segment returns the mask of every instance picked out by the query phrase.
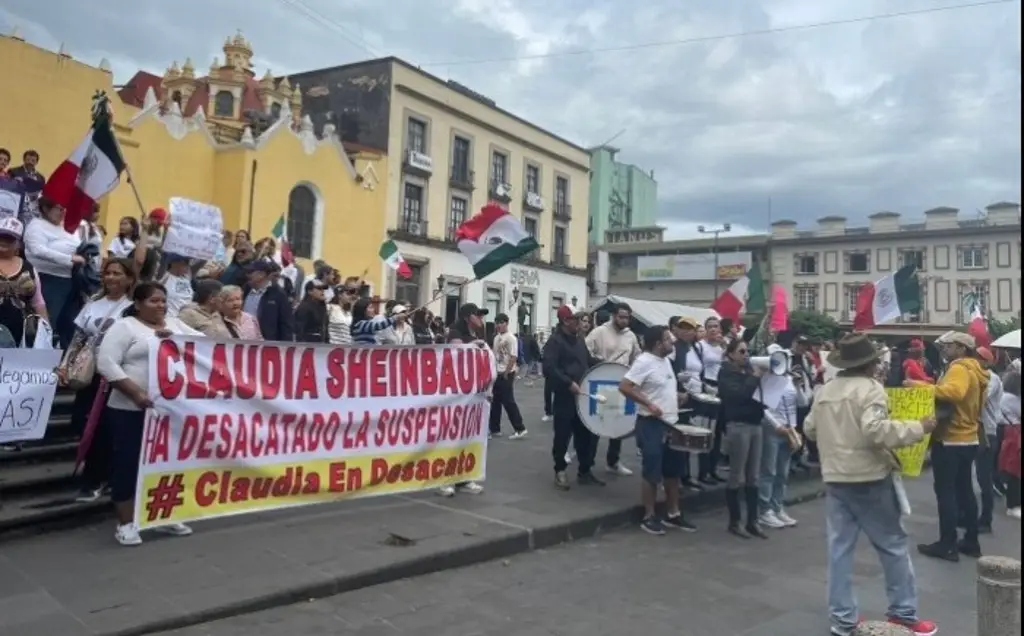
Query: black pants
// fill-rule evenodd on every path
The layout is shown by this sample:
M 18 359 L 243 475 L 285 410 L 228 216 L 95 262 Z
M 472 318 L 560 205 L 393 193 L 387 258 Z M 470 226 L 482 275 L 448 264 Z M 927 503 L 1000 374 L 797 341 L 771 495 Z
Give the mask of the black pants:
M 989 444 L 987 448 L 979 449 L 975 466 L 976 476 L 981 496 L 981 509 L 979 517 L 979 525 L 991 526 L 992 522 L 995 499 L 995 486 L 994 481 L 997 470 L 998 447 L 996 435 L 988 435 Z
M 937 499 L 940 530 L 940 543 L 947 550 L 957 550 L 958 524 L 962 521 L 965 530 L 965 542 L 976 543 L 978 535 L 978 507 L 973 487 L 973 465 L 978 453 L 978 445 L 956 446 L 948 446 L 938 442 L 932 448 L 931 452 L 935 494 Z
M 622 439 L 609 439 L 606 457 L 606 462 L 608 467 L 616 466 L 619 462 L 621 457 Z M 592 465 L 596 463 L 599 444 L 599 438 L 595 438 L 593 445 L 593 450 Z
M 113 441 L 110 431 L 110 426 L 101 414 L 85 457 L 81 483 L 82 490 L 95 490 L 110 482 L 111 474 Z M 90 412 L 99 391 L 101 377 L 96 373 L 91 385 L 78 391 L 75 396 L 72 408 L 72 427 L 80 438 L 84 433 Z
M 997 429 L 996 442 L 995 447 L 993 451 L 994 455 L 994 460 L 993 481 L 994 487 L 1001 491 L 1005 491 L 1007 484 L 1004 473 L 1001 472 L 998 467 L 999 461 L 999 456 L 1004 438 L 1006 425 L 999 425 Z
M 519 433 L 525 429 L 521 412 L 515 400 L 514 389 L 514 376 L 499 375 L 494 382 L 489 421 L 489 429 L 491 433 L 498 434 L 501 429 L 501 418 L 503 409 L 507 414 L 514 430 Z
M 555 394 L 552 401 L 554 434 L 552 452 L 555 472 L 564 472 L 567 467 L 565 458 L 571 438 L 576 451 L 578 471 L 580 475 L 589 473 L 593 465 L 594 450 L 598 438 L 588 429 L 584 426 L 577 412 L 575 397 L 568 392 Z
M 545 377 L 544 379 L 543 396 L 544 414 L 549 417 L 553 417 L 553 389 L 550 380 Z

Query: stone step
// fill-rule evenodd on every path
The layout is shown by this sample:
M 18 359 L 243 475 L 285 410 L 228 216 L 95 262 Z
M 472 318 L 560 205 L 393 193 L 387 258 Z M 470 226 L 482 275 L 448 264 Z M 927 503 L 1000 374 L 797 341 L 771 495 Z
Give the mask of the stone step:
M 75 503 L 76 489 L 72 485 L 51 493 L 8 498 L 0 498 L 0 541 L 25 533 L 30 534 L 71 527 L 79 527 L 93 518 L 99 518 L 108 513 L 111 506 L 110 501 L 104 498 L 92 503 Z
M 0 501 L 14 497 L 38 494 L 63 490 L 75 483 L 73 475 L 74 461 L 58 460 L 60 461 L 27 463 L 6 466 L 0 472 Z

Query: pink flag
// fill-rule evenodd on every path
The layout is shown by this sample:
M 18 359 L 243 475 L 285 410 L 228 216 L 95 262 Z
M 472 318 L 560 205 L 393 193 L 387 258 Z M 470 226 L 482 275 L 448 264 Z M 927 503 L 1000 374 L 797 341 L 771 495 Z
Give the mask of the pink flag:
M 788 316 L 787 295 L 785 287 L 780 284 L 774 284 L 772 290 L 772 301 L 773 305 L 771 309 L 772 313 L 770 320 L 769 327 L 775 334 L 788 329 Z

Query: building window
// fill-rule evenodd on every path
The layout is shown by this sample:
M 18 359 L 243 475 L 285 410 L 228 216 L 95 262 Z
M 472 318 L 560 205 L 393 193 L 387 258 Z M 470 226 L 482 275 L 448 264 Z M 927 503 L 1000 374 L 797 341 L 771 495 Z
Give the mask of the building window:
M 282 108 L 280 103 L 275 102 L 271 104 L 270 113 L 272 119 L 276 121 L 280 118 Z
M 565 177 L 557 176 L 555 182 L 555 215 L 564 216 L 569 213 L 569 182 Z
M 851 252 L 846 254 L 846 273 L 850 274 L 855 273 L 869 273 L 869 259 L 867 253 L 859 252 Z
M 492 152 L 491 167 L 491 176 L 493 184 L 504 184 L 508 183 L 508 157 L 503 153 L 496 151 Z
M 535 240 L 539 241 L 537 220 L 533 217 L 529 216 L 525 216 L 523 220 L 523 226 L 525 231 Z
M 551 297 L 549 320 L 549 326 L 553 328 L 554 326 L 558 324 L 557 313 L 560 308 L 565 305 L 565 297 L 556 295 Z
M 846 285 L 844 289 L 845 293 L 845 310 L 850 320 L 855 315 L 857 306 L 857 301 L 862 285 L 856 284 L 851 285 Z
M 973 309 L 976 305 L 983 314 L 988 315 L 991 307 L 990 302 L 990 290 L 988 282 L 982 282 L 975 284 L 963 284 L 958 287 L 958 304 L 960 311 L 959 322 L 966 323 L 970 320 Z
M 470 140 L 462 137 L 456 136 L 453 141 L 452 154 L 452 180 L 462 183 L 470 183 L 471 148 L 471 144 Z
M 235 99 L 232 91 L 222 90 L 215 94 L 214 115 L 218 117 L 227 118 L 234 117 L 234 105 Z
M 425 233 L 423 214 L 424 188 L 417 184 L 406 182 L 404 189 L 404 193 L 402 207 L 402 215 L 400 229 L 403 231 L 418 235 L 421 235 Z
M 567 248 L 567 231 L 564 226 L 556 225 L 553 234 L 553 245 L 552 262 L 557 265 L 568 265 Z
M 490 320 L 494 320 L 494 317 L 503 312 L 502 304 L 503 304 L 502 292 L 501 288 L 488 286 L 485 289 L 484 308 L 488 310 Z
M 423 266 L 410 264 L 409 267 L 412 272 L 412 276 L 406 279 L 396 276 L 395 283 L 394 299 L 398 302 L 410 306 L 415 307 L 420 305 L 422 301 L 421 290 L 423 275 Z
M 961 269 L 981 269 L 985 268 L 985 251 L 983 247 L 977 247 L 971 246 L 969 247 L 962 247 L 958 249 Z
M 528 333 L 532 333 L 536 330 L 535 315 L 535 298 L 533 293 L 529 292 L 522 292 L 520 296 L 520 302 L 527 310 L 526 322 L 520 323 L 519 327 L 522 332 L 524 329 Z
M 900 267 L 904 267 L 912 265 L 916 267 L 919 270 L 924 271 L 925 267 L 925 250 L 909 249 L 900 251 Z
M 426 150 L 427 146 L 427 124 L 423 121 L 413 117 L 409 117 L 407 125 L 407 149 L 422 154 L 427 154 Z
M 816 286 L 799 286 L 795 288 L 797 309 L 805 311 L 818 311 L 818 291 Z
M 298 185 L 292 189 L 289 196 L 287 226 L 287 235 L 293 254 L 298 257 L 307 258 L 313 258 L 313 249 L 316 219 L 316 195 L 310 187 L 303 185 Z
M 818 273 L 818 262 L 817 255 L 802 255 L 797 257 L 796 261 L 797 269 L 796 273 L 800 275 L 814 275 Z
M 183 99 L 182 94 L 180 90 L 174 90 L 171 98 L 173 102 L 177 104 L 180 108 L 184 106 L 182 103 Z
M 526 165 L 525 182 L 525 187 L 527 193 L 540 194 L 540 171 L 538 167 L 533 165 Z
M 453 242 L 455 239 L 456 230 L 466 221 L 468 208 L 468 199 L 461 197 L 451 196 L 450 206 L 448 227 L 446 239 Z

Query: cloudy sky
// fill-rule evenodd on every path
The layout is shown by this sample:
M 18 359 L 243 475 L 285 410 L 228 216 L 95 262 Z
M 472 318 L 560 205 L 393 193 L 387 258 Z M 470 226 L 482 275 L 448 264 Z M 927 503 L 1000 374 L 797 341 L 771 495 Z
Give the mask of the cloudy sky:
M 258 72 L 290 73 L 346 63 L 376 55 L 393 54 L 494 98 L 498 104 L 584 146 L 597 145 L 615 136 L 621 159 L 654 171 L 659 184 L 660 221 L 676 235 L 689 235 L 697 224 L 729 221 L 748 230 L 763 230 L 772 218 L 791 218 L 806 226 L 825 214 L 844 214 L 857 224 L 883 208 L 917 218 L 924 209 L 948 204 L 972 213 L 997 200 L 1020 201 L 1021 1 L 892 18 L 892 13 L 970 3 L 962 0 L 725 0 L 714 2 L 591 0 L 182 0 L 170 2 L 51 0 L 5 0 L 0 8 L 0 30 L 6 33 L 17 24 L 28 41 L 55 49 L 62 41 L 74 57 L 93 63 L 107 57 L 119 82 L 140 68 L 161 74 L 171 61 L 190 56 L 201 70 L 217 55 L 224 38 L 239 29 L 254 43 Z

